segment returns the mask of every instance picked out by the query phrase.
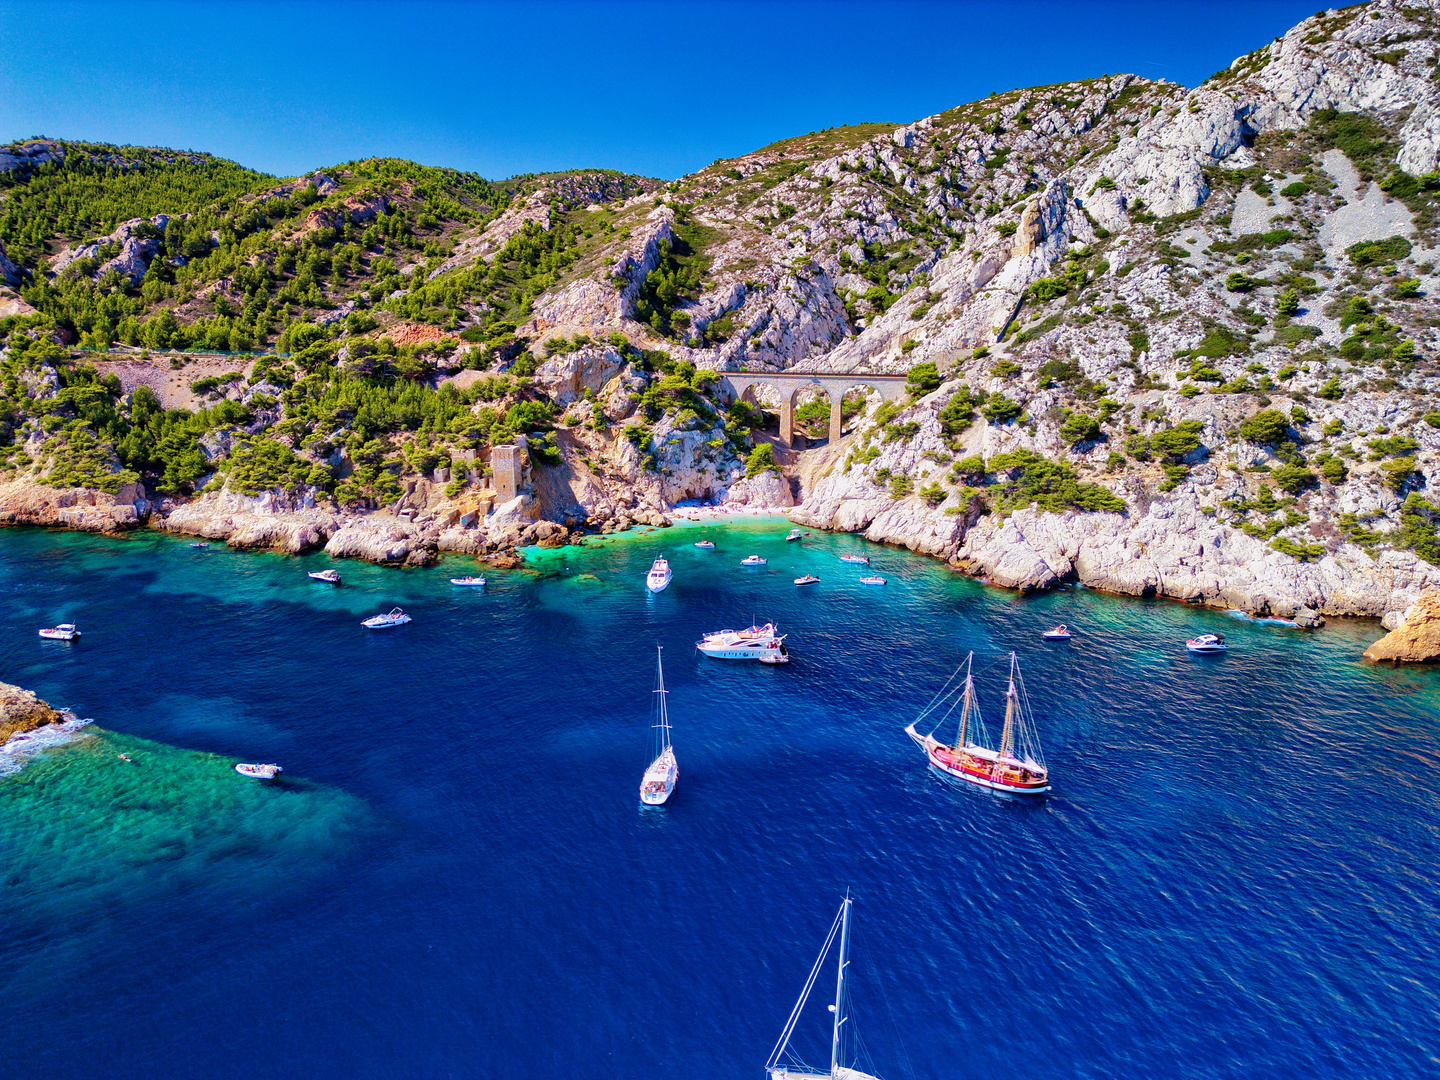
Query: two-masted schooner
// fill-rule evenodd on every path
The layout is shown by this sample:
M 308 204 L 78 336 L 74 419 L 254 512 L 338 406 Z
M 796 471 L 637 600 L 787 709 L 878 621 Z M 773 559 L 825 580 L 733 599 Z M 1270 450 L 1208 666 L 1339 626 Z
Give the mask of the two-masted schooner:
M 651 728 L 654 733 L 656 756 L 643 775 L 640 787 L 640 798 L 643 805 L 656 806 L 664 804 L 673 792 L 678 779 L 678 768 L 672 744 L 660 650 L 657 646 L 657 679 L 655 721 Z
M 776 1045 L 765 1066 L 767 1076 L 772 1080 L 879 1080 L 872 1075 L 845 1065 L 848 1031 L 846 1025 L 850 1018 L 847 1014 L 847 969 L 849 965 L 850 909 L 853 901 L 847 892 L 818 957 Z M 830 1067 L 828 1072 L 818 1072 L 810 1069 L 787 1051 L 791 1036 L 838 932 L 839 952 L 835 1002 L 830 1008 L 833 1018 Z M 789 1059 L 785 1065 L 780 1062 L 782 1058 Z
M 957 692 L 949 689 L 955 675 L 905 731 L 923 749 L 931 765 L 948 774 L 983 787 L 1018 794 L 1044 794 L 1050 790 L 1050 781 L 1014 652 L 1009 653 L 1010 667 L 1004 722 L 998 748 L 991 750 L 974 693 L 971 651 L 965 666 L 965 678 Z M 949 706 L 936 723 L 936 730 L 957 707 L 961 708 L 956 742 L 950 746 L 935 738 L 934 732 L 921 735 L 916 726 L 928 716 L 934 716 L 947 702 Z

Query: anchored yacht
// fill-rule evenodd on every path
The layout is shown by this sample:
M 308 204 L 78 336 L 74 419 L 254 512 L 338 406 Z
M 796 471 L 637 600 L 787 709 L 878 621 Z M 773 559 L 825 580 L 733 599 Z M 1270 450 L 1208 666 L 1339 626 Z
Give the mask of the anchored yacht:
M 666 559 L 661 555 L 655 559 L 646 577 L 646 585 L 650 592 L 657 593 L 667 588 L 672 579 L 672 571 Z
M 387 613 L 376 615 L 362 621 L 362 626 L 372 629 L 380 629 L 397 627 L 410 622 L 411 617 L 403 612 L 400 608 L 396 607 Z
M 768 623 L 761 626 L 754 625 L 744 630 L 726 630 L 705 634 L 701 641 L 696 643 L 696 648 L 704 654 L 713 658 L 743 660 L 758 660 L 769 663 L 788 663 L 788 652 L 784 644 L 785 636 L 777 634 L 775 624 Z
M 62 623 L 52 628 L 43 628 L 38 631 L 39 636 L 47 639 L 69 641 L 82 635 L 75 624 Z

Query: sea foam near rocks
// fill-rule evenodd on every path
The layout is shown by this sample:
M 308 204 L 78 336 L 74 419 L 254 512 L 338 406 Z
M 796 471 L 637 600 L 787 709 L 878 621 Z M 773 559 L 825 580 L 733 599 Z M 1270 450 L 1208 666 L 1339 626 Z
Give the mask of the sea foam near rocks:
M 67 744 L 91 736 L 81 730 L 93 722 L 89 719 L 82 719 L 66 712 L 64 721 L 47 725 L 25 732 L 17 733 L 0 746 L 0 777 L 12 775 L 19 772 L 30 759 L 53 747 Z

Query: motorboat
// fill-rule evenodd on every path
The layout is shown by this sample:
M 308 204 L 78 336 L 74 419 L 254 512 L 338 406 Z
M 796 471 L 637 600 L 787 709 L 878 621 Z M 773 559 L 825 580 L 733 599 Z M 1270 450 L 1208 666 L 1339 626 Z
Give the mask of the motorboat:
M 671 729 L 669 725 L 660 648 L 657 646 L 657 680 L 654 730 L 656 756 L 643 775 L 639 791 L 642 804 L 648 806 L 662 806 L 673 793 L 678 779 L 678 767 L 671 740 Z
M 821 578 L 812 574 L 806 574 L 795 579 L 793 583 L 797 586 L 806 586 L 818 584 Z
M 372 629 L 380 629 L 397 627 L 410 622 L 411 617 L 403 612 L 400 608 L 396 607 L 387 613 L 376 615 L 362 621 L 362 626 Z
M 725 630 L 705 634 L 701 641 L 696 643 L 696 648 L 707 656 L 720 659 L 757 660 L 770 664 L 788 662 L 788 651 L 784 644 L 785 636 L 778 634 L 774 623 L 767 623 L 762 626 L 753 625 L 743 630 Z
M 75 624 L 62 623 L 52 628 L 43 628 L 38 631 L 39 636 L 47 639 L 69 641 L 82 635 Z
M 486 583 L 486 579 L 482 576 L 476 576 L 469 575 L 450 579 L 450 583 L 455 586 L 472 587 L 483 587 Z
M 785 538 L 786 542 L 791 542 L 801 540 L 804 534 L 801 529 L 791 529 Z
M 310 579 L 337 585 L 341 584 L 341 576 L 338 570 L 332 568 L 326 570 L 311 572 L 307 575 Z
M 194 549 L 208 549 L 210 545 L 205 542 L 191 542 L 188 546 Z
M 870 561 L 868 557 L 856 555 L 847 555 L 840 556 L 840 561 L 855 564 L 860 564 L 868 566 Z
M 278 765 L 274 764 L 237 763 L 234 767 L 236 771 L 242 775 L 259 779 L 272 779 L 284 770 Z
M 1010 676 L 1006 696 L 1006 710 L 998 748 L 988 748 L 988 738 L 975 697 L 971 672 L 973 651 L 966 660 L 964 680 L 955 691 L 950 689 L 958 670 L 919 716 L 904 729 L 926 755 L 931 766 L 944 773 L 982 787 L 1014 794 L 1037 795 L 1051 791 L 1050 782 L 1015 654 L 1010 653 Z M 938 714 L 942 722 L 959 705 L 960 713 L 956 743 L 947 745 L 931 734 L 921 734 L 916 727 L 926 716 Z
M 715 549 L 715 545 L 712 541 L 706 540 L 700 540 L 693 545 L 697 548 L 711 550 Z
M 853 901 L 847 892 L 801 993 L 765 1066 L 767 1080 L 877 1080 L 874 1076 L 846 1064 L 853 1054 L 861 1051 L 860 1038 L 848 1012 L 850 997 L 848 990 L 850 937 L 850 911 Z M 789 1043 L 822 967 L 838 937 L 836 996 L 834 1004 L 828 1006 L 832 1027 L 830 1063 L 827 1071 L 808 1066 L 789 1049 Z
M 1228 647 L 1225 642 L 1224 636 L 1220 634 L 1208 633 L 1186 641 L 1186 647 L 1191 653 L 1200 654 L 1209 654 L 1222 653 L 1228 651 Z
M 672 581 L 672 572 L 667 560 L 662 556 L 655 559 L 646 577 L 646 587 L 654 594 L 665 590 Z
M 883 586 L 887 583 L 884 577 L 877 575 L 870 575 L 859 578 L 861 584 L 873 586 Z
M 762 566 L 767 564 L 767 560 L 759 555 L 753 554 L 740 561 L 742 566 Z
M 1057 641 L 1063 641 L 1072 639 L 1072 635 L 1065 624 L 1061 624 L 1049 630 L 1042 632 L 1042 638 L 1046 640 Z

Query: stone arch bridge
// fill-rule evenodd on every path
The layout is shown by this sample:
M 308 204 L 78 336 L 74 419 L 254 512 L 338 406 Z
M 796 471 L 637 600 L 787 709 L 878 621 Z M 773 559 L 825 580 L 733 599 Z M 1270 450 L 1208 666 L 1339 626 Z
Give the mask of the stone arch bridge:
M 798 391 L 807 387 L 818 387 L 827 393 L 830 403 L 829 440 L 833 443 L 842 436 L 842 400 L 845 393 L 854 388 L 870 388 L 879 393 L 884 401 L 894 401 L 906 395 L 906 374 L 848 373 L 807 373 L 790 370 L 781 372 L 759 371 L 717 371 L 721 381 L 738 401 L 748 389 L 764 384 L 777 388 L 781 393 L 780 440 L 786 447 L 793 446 L 795 401 Z

